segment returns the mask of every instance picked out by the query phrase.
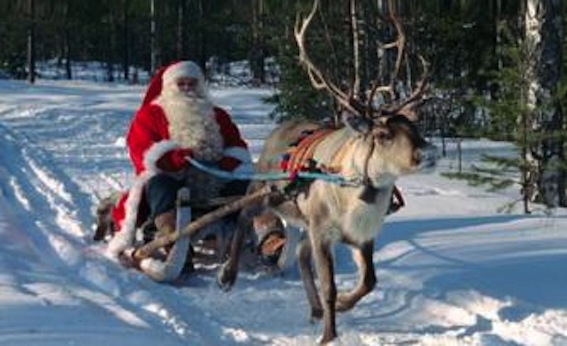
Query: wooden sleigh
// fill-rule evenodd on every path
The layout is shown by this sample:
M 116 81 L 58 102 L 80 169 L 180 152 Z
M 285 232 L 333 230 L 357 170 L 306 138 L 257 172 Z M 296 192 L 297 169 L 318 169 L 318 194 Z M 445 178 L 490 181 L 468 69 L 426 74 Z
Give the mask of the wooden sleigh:
M 189 188 L 181 189 L 178 194 L 177 205 L 177 230 L 173 233 L 163 234 L 148 242 L 141 242 L 123 252 L 119 259 L 125 267 L 135 268 L 143 272 L 153 279 L 160 282 L 170 282 L 176 280 L 184 271 L 191 270 L 194 264 L 213 266 L 220 264 L 225 260 L 229 251 L 234 252 L 230 248 L 233 236 L 249 236 L 249 230 L 238 232 L 236 224 L 228 226 L 234 228 L 227 234 L 208 234 L 208 238 L 205 230 L 210 226 L 220 221 L 224 218 L 245 208 L 249 208 L 262 203 L 265 199 L 282 194 L 272 188 L 266 188 L 247 195 L 211 198 L 207 200 L 192 200 Z M 263 232 L 266 236 L 263 242 L 256 236 L 254 244 L 249 246 L 247 266 L 254 267 L 261 265 L 268 267 L 267 257 L 273 270 L 279 265 L 273 257 L 275 253 L 279 256 L 285 242 L 285 232 L 280 220 L 274 215 L 263 215 L 263 219 L 254 224 L 256 233 Z M 112 198 L 101 201 L 97 210 L 97 225 L 94 240 L 103 240 L 112 227 L 109 212 L 112 205 Z M 277 237 L 267 237 L 268 233 L 273 233 Z

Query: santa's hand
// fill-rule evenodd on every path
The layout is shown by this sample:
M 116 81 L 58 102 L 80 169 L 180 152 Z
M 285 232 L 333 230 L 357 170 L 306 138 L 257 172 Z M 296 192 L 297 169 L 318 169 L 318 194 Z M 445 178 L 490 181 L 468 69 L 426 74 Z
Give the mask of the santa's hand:
M 181 170 L 186 167 L 187 163 L 187 158 L 192 157 L 192 150 L 189 148 L 184 148 L 182 149 L 176 149 L 169 151 L 162 156 L 156 163 L 157 167 L 165 171 L 177 171 Z
M 181 157 L 183 157 L 183 159 L 186 163 L 187 162 L 187 158 L 193 157 L 193 150 L 189 148 L 186 148 L 182 149 L 178 149 L 176 150 Z

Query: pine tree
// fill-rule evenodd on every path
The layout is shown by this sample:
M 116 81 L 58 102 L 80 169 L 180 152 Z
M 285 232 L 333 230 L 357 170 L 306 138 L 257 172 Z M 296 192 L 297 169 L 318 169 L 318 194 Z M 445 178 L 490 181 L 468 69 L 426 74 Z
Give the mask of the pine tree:
M 524 40 L 518 39 L 507 27 L 502 27 L 502 45 L 499 50 L 499 59 L 501 66 L 496 70 L 489 74 L 495 87 L 491 94 L 484 93 L 477 98 L 477 104 L 480 109 L 485 109 L 488 115 L 486 124 L 480 128 L 476 135 L 486 137 L 495 140 L 508 141 L 514 144 L 517 153 L 513 156 L 491 155 L 484 155 L 481 160 L 483 164 L 471 167 L 470 171 L 442 174 L 450 178 L 464 179 L 474 186 L 486 186 L 489 191 L 495 191 L 517 185 L 521 197 L 504 206 L 501 210 L 509 210 L 518 202 L 522 201 L 525 214 L 531 212 L 530 205 L 536 192 L 537 184 L 534 180 L 537 175 L 537 168 L 526 157 L 529 150 L 542 141 L 556 135 L 552 133 L 534 133 L 530 124 L 531 111 L 527 103 L 528 91 L 531 81 L 526 71 L 530 65 L 532 58 L 528 44 Z
M 280 80 L 278 86 L 278 92 L 266 101 L 277 104 L 270 116 L 273 119 L 280 121 L 295 119 L 309 119 L 314 120 L 326 118 L 332 115 L 330 105 L 333 101 L 326 94 L 316 91 L 311 85 L 304 70 L 297 62 L 297 49 L 289 45 L 286 49 L 280 52 L 277 61 L 280 71 Z

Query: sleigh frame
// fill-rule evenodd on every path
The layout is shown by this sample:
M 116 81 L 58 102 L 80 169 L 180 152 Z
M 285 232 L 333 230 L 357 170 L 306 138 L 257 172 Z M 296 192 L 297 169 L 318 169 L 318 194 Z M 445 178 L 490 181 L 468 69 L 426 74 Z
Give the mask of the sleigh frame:
M 247 195 L 237 196 L 218 197 L 209 199 L 191 199 L 189 188 L 181 189 L 178 194 L 177 205 L 177 230 L 173 233 L 165 234 L 148 241 L 140 243 L 124 251 L 119 257 L 120 263 L 126 267 L 138 269 L 153 279 L 160 282 L 171 282 L 177 279 L 183 271 L 187 271 L 186 257 L 193 255 L 194 246 L 191 242 L 205 237 L 205 229 L 229 215 L 238 212 L 242 209 L 259 205 L 267 198 L 282 195 L 280 192 L 271 187 L 266 188 Z M 96 241 L 104 240 L 108 235 L 112 236 L 113 228 L 110 213 L 113 197 L 109 196 L 101 201 L 97 210 L 97 222 L 95 234 L 93 238 Z M 215 234 L 216 245 L 220 241 L 224 241 L 223 246 L 215 246 L 209 247 L 209 263 L 212 257 L 220 263 L 229 250 L 230 244 L 230 239 L 219 239 L 219 235 Z M 169 253 L 174 252 L 171 256 L 165 255 L 164 249 L 167 249 Z M 204 241 L 200 240 L 201 246 Z M 140 228 L 149 227 L 145 225 Z

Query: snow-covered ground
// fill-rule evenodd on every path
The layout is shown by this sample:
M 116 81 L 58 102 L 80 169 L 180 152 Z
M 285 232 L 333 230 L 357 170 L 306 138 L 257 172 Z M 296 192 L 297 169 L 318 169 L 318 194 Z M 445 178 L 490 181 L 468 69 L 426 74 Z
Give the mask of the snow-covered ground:
M 279 276 L 244 272 L 229 293 L 217 289 L 213 272 L 194 273 L 174 285 L 160 284 L 133 270 L 127 270 L 103 256 L 104 244 L 92 243 L 93 212 L 98 199 L 113 190 L 127 187 L 132 171 L 126 156 L 123 136 L 142 95 L 143 87 L 82 82 L 40 81 L 34 87 L 21 82 L 0 80 L 0 345 L 313 345 L 321 333 L 321 325 L 308 323 L 308 305 L 295 268 Z M 558 209 L 552 216 L 495 213 L 497 209 L 516 197 L 512 192 L 491 193 L 440 177 L 439 172 L 455 168 L 454 149 L 450 143 L 449 156 L 441 161 L 437 173 L 405 177 L 399 182 L 408 206 L 387 219 L 383 233 L 378 237 L 374 259 L 380 284 L 352 310 L 338 316 L 339 345 L 567 345 L 567 211 Z M 213 95 L 234 117 L 256 155 L 273 124 L 267 115 L 272 107 L 261 102 L 271 91 L 259 89 L 213 89 Z M 355 285 L 354 266 L 345 247 L 336 247 L 338 285 L 343 288 Z M 467 165 L 484 152 L 496 153 L 511 149 L 508 145 L 486 141 L 467 141 L 464 147 Z

